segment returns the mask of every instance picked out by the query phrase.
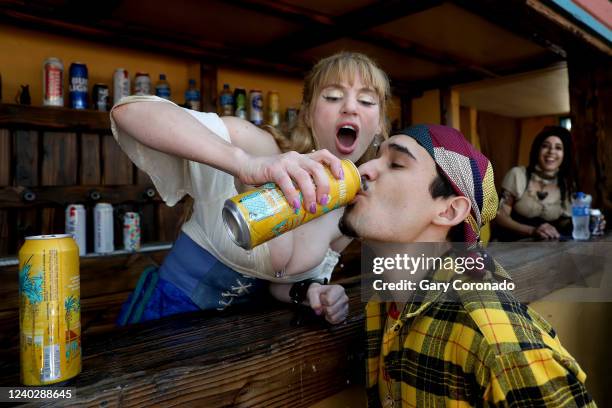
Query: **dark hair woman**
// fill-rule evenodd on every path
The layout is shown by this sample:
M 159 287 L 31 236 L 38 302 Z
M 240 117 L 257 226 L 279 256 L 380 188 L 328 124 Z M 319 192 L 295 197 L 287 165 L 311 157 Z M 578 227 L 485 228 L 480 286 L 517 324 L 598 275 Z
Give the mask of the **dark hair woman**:
M 558 239 L 561 235 L 569 234 L 571 227 L 571 209 L 570 198 L 574 188 L 571 166 L 572 145 L 570 132 L 561 126 L 545 127 L 532 142 L 528 167 L 519 166 L 512 168 L 506 175 L 502 183 L 500 204 L 496 220 L 497 230 L 496 235 L 501 240 L 514 240 L 531 236 L 542 239 Z

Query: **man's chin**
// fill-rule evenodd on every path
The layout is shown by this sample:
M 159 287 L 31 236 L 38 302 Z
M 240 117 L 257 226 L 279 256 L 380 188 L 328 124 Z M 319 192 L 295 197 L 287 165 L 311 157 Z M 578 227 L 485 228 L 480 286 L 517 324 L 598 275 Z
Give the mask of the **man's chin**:
M 339 222 L 338 227 L 341 233 L 346 236 L 353 238 L 360 238 L 350 220 L 350 214 L 354 206 L 355 205 L 348 205 L 345 209 L 344 213 Z

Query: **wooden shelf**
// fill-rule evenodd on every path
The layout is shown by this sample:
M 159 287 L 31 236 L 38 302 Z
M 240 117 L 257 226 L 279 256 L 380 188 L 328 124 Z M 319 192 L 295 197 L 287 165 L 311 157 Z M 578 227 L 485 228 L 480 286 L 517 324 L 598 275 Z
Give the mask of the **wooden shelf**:
M 0 103 L 0 127 L 25 129 L 23 128 L 34 129 L 55 130 L 62 131 L 71 130 L 73 131 L 110 132 L 110 121 L 109 112 L 102 112 L 91 110 L 78 110 L 61 107 L 50 107 L 12 104 Z

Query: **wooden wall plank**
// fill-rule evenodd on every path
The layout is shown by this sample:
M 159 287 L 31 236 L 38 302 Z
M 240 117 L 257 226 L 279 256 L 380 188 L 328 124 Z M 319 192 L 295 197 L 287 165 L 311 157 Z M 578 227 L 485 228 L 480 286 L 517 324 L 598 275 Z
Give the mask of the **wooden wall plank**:
M 37 131 L 16 130 L 13 133 L 14 178 L 13 183 L 17 186 L 23 186 L 30 187 L 39 185 L 39 136 Z M 38 220 L 38 211 L 35 209 L 23 209 L 16 212 L 15 216 L 16 220 L 16 228 L 15 235 L 10 237 L 9 242 L 9 252 L 16 253 L 18 248 L 22 245 L 25 236 L 32 235 L 40 233 L 40 226 Z
M 121 149 L 117 143 L 111 135 L 102 135 L 102 150 L 103 172 L 103 184 L 110 185 L 115 185 L 132 184 L 133 180 L 133 164 L 127 156 Z
M 163 203 L 158 204 L 157 213 L 158 240 L 163 242 L 174 241 L 177 237 L 181 226 L 181 222 L 183 215 L 184 204 L 180 202 L 173 207 L 169 207 Z
M 477 127 L 477 133 L 480 137 L 481 151 L 491 160 L 494 170 L 495 184 L 498 191 L 505 174 L 518 163 L 518 149 L 520 134 L 520 124 L 519 120 L 481 111 L 482 112 L 478 112 Z
M 158 240 L 157 235 L 157 229 L 155 224 L 156 218 L 156 208 L 154 203 L 147 203 L 139 205 L 138 210 L 141 220 L 141 243 L 156 241 Z M 137 168 L 136 169 L 136 184 L 144 186 L 149 186 L 154 189 L 153 184 L 148 174 Z
M 97 134 L 84 133 L 80 135 L 81 139 L 80 146 L 80 160 L 79 183 L 83 185 L 99 185 L 101 181 L 100 159 L 101 161 L 100 150 L 100 136 Z
M 9 186 L 11 183 L 11 140 L 10 131 L 7 129 L 0 129 L 0 186 Z M 7 210 L 0 210 L 0 256 L 8 255 L 9 253 L 11 230 L 11 225 L 15 222 L 9 223 L 13 218 Z
M 41 185 L 45 186 L 64 185 L 74 185 L 77 181 L 77 137 L 75 133 L 44 132 L 42 136 L 43 155 L 42 160 Z M 55 206 L 51 208 L 46 208 L 42 210 L 41 219 L 42 223 L 41 228 L 41 233 L 45 234 L 58 233 L 64 232 L 65 228 L 64 222 L 65 218 L 65 211 L 63 207 Z

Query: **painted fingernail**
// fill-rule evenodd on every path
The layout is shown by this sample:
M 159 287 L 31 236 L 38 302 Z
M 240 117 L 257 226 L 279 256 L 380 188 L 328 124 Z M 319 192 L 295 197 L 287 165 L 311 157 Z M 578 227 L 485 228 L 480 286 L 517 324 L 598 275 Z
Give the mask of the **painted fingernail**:
M 320 316 L 322 314 L 322 310 L 320 309 L 316 309 L 315 311 L 316 315 Z
M 309 208 L 311 213 L 314 213 L 312 214 L 316 213 L 316 204 L 314 203 L 312 203 Z
M 344 178 L 344 174 L 343 169 L 340 169 L 340 179 L 343 180 Z
M 329 199 L 329 195 L 324 195 L 321 200 L 320 204 L 324 206 L 325 205 L 328 203 Z
M 300 201 L 299 199 L 295 199 L 293 202 L 293 205 L 294 209 L 298 210 L 300 207 Z

